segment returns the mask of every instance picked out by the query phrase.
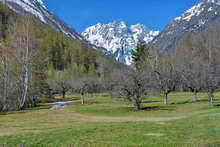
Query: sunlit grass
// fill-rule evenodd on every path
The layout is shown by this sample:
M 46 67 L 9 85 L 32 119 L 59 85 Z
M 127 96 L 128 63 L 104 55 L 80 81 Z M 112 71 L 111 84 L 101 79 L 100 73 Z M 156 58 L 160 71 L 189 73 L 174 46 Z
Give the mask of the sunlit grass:
M 42 102 L 41 107 L 29 110 L 17 112 L 11 112 L 8 114 L 0 115 L 0 146 L 3 144 L 13 147 L 17 145 L 24 144 L 31 146 L 48 146 L 55 147 L 75 145 L 76 146 L 102 147 L 109 146 L 126 146 L 173 147 L 177 147 L 181 146 L 186 147 L 191 146 L 193 147 L 220 146 L 220 107 L 217 106 L 220 104 L 220 93 L 215 94 L 216 98 L 214 107 L 211 107 L 206 94 L 202 93 L 198 94 L 200 101 L 195 103 L 191 102 L 191 93 L 182 93 L 181 92 L 169 94 L 169 105 L 163 105 L 161 96 L 156 95 L 147 97 L 144 101 L 145 110 L 135 111 L 132 106 L 131 103 L 113 98 L 107 94 L 102 94 L 86 95 L 86 104 L 82 105 L 79 103 L 69 106 L 62 110 L 52 111 L 54 110 L 49 110 L 50 104 Z M 65 100 L 80 101 L 80 95 L 68 95 Z M 57 99 L 60 100 L 59 96 Z

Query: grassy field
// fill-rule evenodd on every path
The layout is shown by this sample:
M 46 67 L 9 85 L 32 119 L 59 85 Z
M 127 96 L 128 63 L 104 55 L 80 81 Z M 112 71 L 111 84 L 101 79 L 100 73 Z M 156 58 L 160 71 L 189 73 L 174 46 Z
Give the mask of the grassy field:
M 163 99 L 159 96 L 152 96 L 146 99 L 144 102 L 146 109 L 141 111 L 135 111 L 130 103 L 111 98 L 108 94 L 94 95 L 88 95 L 85 106 L 78 103 L 79 96 L 68 96 L 67 99 L 75 101 L 73 105 L 66 107 L 62 110 L 50 110 L 50 104 L 44 103 L 39 107 L 29 110 L 17 112 L 12 112 L 0 115 L 0 146 L 5 145 L 13 147 L 23 144 L 26 146 L 36 147 L 40 146 L 65 147 L 72 145 L 79 147 L 130 147 L 138 147 L 136 146 L 151 147 L 216 147 L 220 146 L 220 93 L 216 94 L 215 106 L 212 108 L 207 100 L 206 94 L 199 94 L 200 101 L 195 103 L 191 102 L 191 93 L 172 93 L 169 98 L 169 105 L 163 105 L 161 101 Z

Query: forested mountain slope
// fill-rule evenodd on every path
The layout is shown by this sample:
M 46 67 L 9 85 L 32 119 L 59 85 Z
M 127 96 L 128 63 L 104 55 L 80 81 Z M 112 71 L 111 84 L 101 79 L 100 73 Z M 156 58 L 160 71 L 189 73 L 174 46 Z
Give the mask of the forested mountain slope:
M 41 23 L 49 25 L 52 28 L 59 32 L 61 32 L 65 34 L 74 39 L 75 39 L 83 41 L 83 37 L 72 28 L 71 28 L 67 25 L 55 15 L 47 9 L 42 0 L 0 0 L 1 3 L 6 5 L 11 9 L 17 13 L 21 15 L 31 14 L 32 15 L 40 21 Z
M 67 35 L 59 32 L 48 24 L 42 23 L 34 16 L 26 14 L 22 15 L 10 9 L 7 5 L 1 4 L 0 7 L 0 111 L 5 111 L 9 109 L 22 109 L 29 106 L 34 103 L 33 99 L 40 95 L 44 95 L 50 89 L 48 80 L 53 81 L 67 79 L 71 79 L 75 77 L 85 76 L 94 76 L 98 78 L 106 78 L 116 69 L 121 68 L 125 68 L 125 66 L 119 64 L 112 58 L 104 55 L 99 51 L 88 47 L 88 45 L 78 39 L 74 39 Z

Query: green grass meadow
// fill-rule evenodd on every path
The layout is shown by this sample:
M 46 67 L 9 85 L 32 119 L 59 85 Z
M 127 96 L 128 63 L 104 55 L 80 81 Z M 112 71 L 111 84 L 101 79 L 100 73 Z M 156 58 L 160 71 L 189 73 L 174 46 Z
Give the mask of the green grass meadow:
M 96 94 L 87 96 L 85 105 L 81 105 L 78 101 L 80 95 L 68 96 L 66 100 L 75 100 L 74 104 L 66 107 L 62 110 L 50 110 L 50 103 L 41 103 L 39 107 L 33 109 L 22 111 L 9 113 L 0 115 L 0 146 L 7 146 L 11 147 L 20 146 L 41 147 L 39 146 L 64 147 L 74 146 L 79 147 L 216 147 L 220 146 L 220 93 L 216 93 L 215 97 L 214 106 L 210 106 L 206 94 L 202 93 L 199 94 L 200 101 L 195 103 L 191 102 L 191 93 L 172 93 L 169 98 L 169 105 L 163 105 L 161 96 L 150 96 L 144 100 L 144 105 L 146 109 L 139 111 L 135 111 L 130 103 L 113 98 L 106 94 Z

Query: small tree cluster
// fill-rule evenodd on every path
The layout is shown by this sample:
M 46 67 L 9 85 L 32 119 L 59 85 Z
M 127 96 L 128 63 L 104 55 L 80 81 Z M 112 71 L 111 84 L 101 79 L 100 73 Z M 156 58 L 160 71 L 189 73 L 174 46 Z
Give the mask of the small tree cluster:
M 192 98 L 193 102 L 198 100 L 197 95 L 198 92 L 202 92 L 202 91 L 207 93 L 210 101 L 212 103 L 214 95 L 213 94 L 219 87 L 220 89 L 220 71 L 219 69 L 220 65 L 220 61 L 219 57 L 220 53 L 219 48 L 219 38 L 220 38 L 219 34 L 219 30 L 214 28 L 210 30 L 202 32 L 196 37 L 193 36 L 193 34 L 188 34 L 186 35 L 177 51 L 176 59 L 175 60 L 179 66 L 179 67 L 181 71 L 182 82 L 183 80 L 182 85 L 189 89 L 193 94 Z
M 161 63 L 159 68 L 154 69 L 154 74 L 151 80 L 153 80 L 152 82 L 154 86 L 154 90 L 155 89 L 161 92 L 163 96 L 163 102 L 164 104 L 168 104 L 168 93 L 169 95 L 172 91 L 173 92 L 178 89 L 179 84 L 180 80 L 180 76 L 179 72 L 175 67 L 172 62 L 168 61 L 164 62 L 166 63 Z
M 80 93 L 81 95 L 81 104 L 84 104 L 85 102 L 85 95 L 88 93 L 97 93 L 101 92 L 102 88 L 102 85 L 99 78 L 95 77 L 86 76 L 82 77 L 75 79 L 71 80 L 71 83 L 72 91 L 76 93 Z
M 119 80 L 117 85 L 116 83 L 115 89 L 118 93 L 120 98 L 126 99 L 127 100 L 133 103 L 135 109 L 137 110 L 141 110 L 142 108 L 142 102 L 143 98 L 147 95 L 149 89 L 148 87 L 149 85 L 147 77 L 144 72 L 140 72 L 132 71 L 130 72 L 122 73 L 122 75 L 120 77 L 120 82 Z
M 208 96 L 211 103 L 212 104 L 214 97 L 214 92 L 220 88 L 220 47 L 220 34 L 219 29 L 214 29 L 210 32 L 206 31 L 202 32 L 198 35 L 196 37 L 192 34 L 188 34 L 184 37 L 179 46 L 177 50 L 176 55 L 171 56 L 167 56 L 164 52 L 162 54 L 160 50 L 156 49 L 155 44 L 152 49 L 149 45 L 138 44 L 138 46 L 134 53 L 133 58 L 134 58 L 135 74 L 126 74 L 122 73 L 122 78 L 121 78 L 118 90 L 119 90 L 121 95 L 132 102 L 138 106 L 134 107 L 139 110 L 141 102 L 141 97 L 146 94 L 146 90 L 147 91 L 155 90 L 159 92 L 163 95 L 163 103 L 168 105 L 168 97 L 169 93 L 176 91 L 184 90 L 184 91 L 188 90 L 192 92 L 192 101 L 198 101 L 197 92 L 206 92 Z M 135 103 L 139 103 L 138 105 Z M 146 74 L 139 74 L 144 73 Z
M 57 79 L 50 82 L 50 87 L 52 91 L 53 95 L 54 94 L 62 95 L 62 98 L 65 99 L 66 94 L 69 93 L 79 93 L 81 96 L 81 103 L 84 104 L 85 102 L 85 95 L 89 93 L 99 93 L 103 91 L 103 87 L 100 78 L 92 76 L 91 76 L 73 77 L 72 79 L 66 78 L 65 79 L 63 75 L 59 75 Z

